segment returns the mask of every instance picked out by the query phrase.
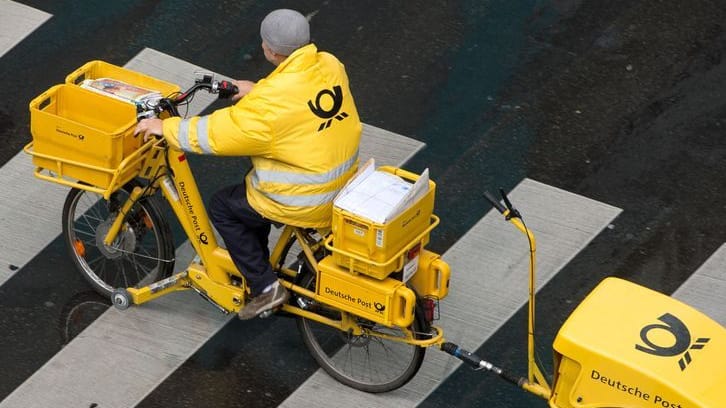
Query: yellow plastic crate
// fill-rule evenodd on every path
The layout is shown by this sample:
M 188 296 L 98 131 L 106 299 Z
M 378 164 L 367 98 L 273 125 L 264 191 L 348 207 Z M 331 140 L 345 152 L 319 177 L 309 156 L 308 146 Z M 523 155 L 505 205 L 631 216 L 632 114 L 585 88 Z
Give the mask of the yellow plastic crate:
M 427 194 L 391 221 L 381 225 L 334 206 L 332 222 L 332 234 L 326 241 L 325 245 L 333 254 L 333 260 L 338 264 L 352 271 L 365 274 L 380 279 L 386 278 L 391 272 L 400 270 L 410 261 L 408 251 L 418 246 L 420 251 L 429 241 L 429 233 L 438 223 L 438 218 L 433 215 L 435 192 L 435 183 L 430 180 Z M 418 175 L 397 168 L 384 166 L 377 169 L 394 174 L 412 182 L 418 180 Z
M 136 122 L 136 110 L 134 105 L 98 94 L 73 85 L 64 84 L 54 86 L 31 101 L 30 106 L 33 163 L 37 166 L 56 173 L 60 178 L 69 177 L 100 188 L 108 188 L 123 158 L 135 152 L 141 145 L 142 137 L 133 135 Z M 134 178 L 140 169 L 140 164 L 123 169 L 118 181 L 120 185 Z
M 181 90 L 179 86 L 150 76 L 99 60 L 94 60 L 85 64 L 68 75 L 65 80 L 65 84 L 74 84 L 79 85 L 85 80 L 90 79 L 111 78 L 125 82 L 129 84 L 155 91 L 159 91 L 165 97 Z

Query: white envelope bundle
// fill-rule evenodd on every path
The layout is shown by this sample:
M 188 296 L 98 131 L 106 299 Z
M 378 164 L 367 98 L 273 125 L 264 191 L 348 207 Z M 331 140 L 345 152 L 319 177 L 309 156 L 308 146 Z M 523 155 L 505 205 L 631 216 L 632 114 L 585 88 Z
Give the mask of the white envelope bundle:
M 428 169 L 425 169 L 416 182 L 411 183 L 389 172 L 375 170 L 375 159 L 370 159 L 347 184 L 334 200 L 334 206 L 379 224 L 383 224 L 394 218 L 412 205 L 428 192 L 429 184 Z

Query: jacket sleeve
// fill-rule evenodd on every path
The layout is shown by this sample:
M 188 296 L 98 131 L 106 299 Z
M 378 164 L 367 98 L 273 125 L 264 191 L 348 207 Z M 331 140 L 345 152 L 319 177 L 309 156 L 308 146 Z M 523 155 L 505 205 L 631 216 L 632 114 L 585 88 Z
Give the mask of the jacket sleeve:
M 264 108 L 265 104 L 258 98 L 248 95 L 232 106 L 214 111 L 211 115 L 197 116 L 186 119 L 176 117 L 165 119 L 163 123 L 163 134 L 169 144 L 184 151 L 196 153 L 229 156 L 253 156 L 266 155 L 271 151 L 272 135 L 271 125 L 272 121 L 271 114 Z

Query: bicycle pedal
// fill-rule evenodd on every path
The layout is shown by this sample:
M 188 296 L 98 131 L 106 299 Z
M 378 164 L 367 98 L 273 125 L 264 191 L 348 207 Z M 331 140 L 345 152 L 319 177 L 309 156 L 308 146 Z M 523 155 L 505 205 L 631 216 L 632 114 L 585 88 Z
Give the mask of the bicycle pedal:
M 272 308 L 259 313 L 257 316 L 260 318 L 267 318 L 279 311 L 281 311 L 283 305 L 279 305 Z
M 269 309 L 262 312 L 257 316 L 260 318 L 267 318 L 271 316 L 275 311 L 274 309 Z

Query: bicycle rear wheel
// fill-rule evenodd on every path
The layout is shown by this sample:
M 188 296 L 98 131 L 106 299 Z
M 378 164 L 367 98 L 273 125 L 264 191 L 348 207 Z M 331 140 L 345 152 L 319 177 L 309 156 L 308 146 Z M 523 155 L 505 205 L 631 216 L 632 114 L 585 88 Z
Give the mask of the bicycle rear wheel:
M 136 183 L 131 183 L 111 196 L 110 200 L 106 201 L 99 194 L 75 188 L 70 191 L 65 202 L 62 215 L 63 225 L 63 235 L 70 255 L 79 271 L 99 294 L 108 298 L 115 288 L 142 287 L 171 275 L 173 268 L 173 259 L 174 249 L 169 226 L 154 199 L 148 197 L 141 199 L 134 203 L 125 218 L 120 233 L 111 245 L 104 245 L 103 240 L 118 212 Z
M 304 342 L 313 357 L 326 372 L 338 381 L 353 388 L 366 392 L 375 393 L 387 392 L 405 385 L 418 371 L 422 363 L 426 348 L 374 336 L 356 336 L 339 330 L 333 327 L 300 317 L 297 323 Z M 339 321 L 341 312 L 308 299 L 302 299 L 307 305 L 305 309 Z M 366 320 L 362 320 L 358 323 L 374 332 L 382 333 L 401 338 L 405 336 L 404 330 L 389 328 Z M 416 317 L 410 329 L 416 334 L 423 333 L 427 324 L 417 307 Z M 315 277 L 313 273 L 309 273 L 302 283 L 309 290 L 315 291 Z

